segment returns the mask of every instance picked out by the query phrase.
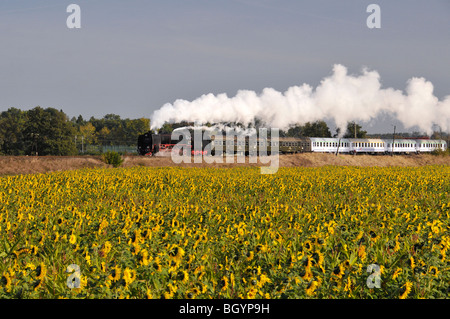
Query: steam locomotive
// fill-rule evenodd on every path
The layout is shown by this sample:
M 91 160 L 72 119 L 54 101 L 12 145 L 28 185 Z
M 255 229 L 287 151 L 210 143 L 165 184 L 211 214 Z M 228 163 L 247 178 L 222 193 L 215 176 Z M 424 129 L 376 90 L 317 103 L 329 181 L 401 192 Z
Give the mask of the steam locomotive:
M 191 137 L 192 130 L 190 130 L 189 134 L 180 133 L 177 139 L 171 134 L 155 134 L 150 131 L 144 134 L 138 136 L 138 146 L 137 150 L 139 155 L 153 156 L 158 153 L 164 153 L 176 151 L 185 155 L 191 154 L 192 155 L 208 155 L 207 146 L 211 140 L 204 140 L 203 138 L 201 145 L 197 145 Z

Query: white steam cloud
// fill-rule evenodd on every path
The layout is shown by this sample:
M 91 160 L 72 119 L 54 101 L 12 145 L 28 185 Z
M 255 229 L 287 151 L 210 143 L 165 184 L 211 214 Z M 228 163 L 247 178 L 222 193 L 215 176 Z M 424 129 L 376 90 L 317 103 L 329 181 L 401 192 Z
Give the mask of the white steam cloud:
M 282 129 L 286 129 L 293 125 L 320 120 L 332 119 L 344 134 L 348 122 L 355 121 L 369 121 L 383 113 L 391 114 L 407 128 L 415 126 L 428 133 L 432 132 L 434 123 L 439 125 L 443 131 L 450 131 L 450 94 L 441 101 L 433 95 L 433 84 L 423 78 L 411 78 L 407 83 L 406 92 L 389 88 L 381 88 L 379 72 L 363 69 L 361 75 L 349 75 L 345 66 L 336 63 L 333 68 L 332 75 L 323 79 L 315 89 L 307 84 L 290 87 L 283 93 L 270 88 L 265 88 L 260 94 L 247 90 L 241 90 L 233 97 L 228 97 L 225 93 L 216 95 L 210 94 L 203 95 L 192 101 L 178 99 L 173 104 L 167 103 L 153 113 L 151 117 L 151 129 L 159 129 L 165 122 L 172 123 L 184 121 L 206 123 L 240 123 L 246 125 L 250 124 L 257 118 L 270 127 Z

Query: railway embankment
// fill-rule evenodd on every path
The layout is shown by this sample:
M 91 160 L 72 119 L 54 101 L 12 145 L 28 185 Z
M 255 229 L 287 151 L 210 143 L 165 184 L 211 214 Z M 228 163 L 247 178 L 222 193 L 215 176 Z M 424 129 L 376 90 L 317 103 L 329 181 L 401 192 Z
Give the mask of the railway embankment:
M 395 156 L 383 155 L 354 155 L 342 154 L 336 155 L 332 154 L 310 153 L 302 153 L 304 154 L 279 155 L 279 167 L 302 167 L 337 166 L 357 166 L 368 167 L 375 166 L 386 167 L 391 166 L 414 167 L 428 165 L 450 165 L 450 156 L 440 156 L 428 154 L 394 155 Z M 40 157 L 28 156 L 0 156 L 0 176 L 11 175 L 41 173 L 86 168 L 111 167 L 102 161 L 101 156 L 44 156 Z M 208 163 L 204 161 L 195 164 L 193 158 L 186 158 L 184 162 L 177 164 L 173 162 L 170 156 L 157 156 L 153 157 L 131 156 L 124 156 L 123 167 L 143 166 L 154 167 L 166 167 L 170 166 L 187 167 L 216 167 L 225 168 L 241 166 L 266 166 L 270 164 L 263 164 L 259 161 L 255 163 L 248 157 L 245 158 L 245 163 L 240 163 L 236 157 L 228 162 L 224 159 L 222 163 Z

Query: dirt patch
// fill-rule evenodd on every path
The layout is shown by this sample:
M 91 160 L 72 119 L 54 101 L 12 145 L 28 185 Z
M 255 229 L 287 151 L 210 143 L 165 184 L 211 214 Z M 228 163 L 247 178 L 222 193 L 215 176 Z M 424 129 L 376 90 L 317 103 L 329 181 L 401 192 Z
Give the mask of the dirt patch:
M 353 155 L 341 154 L 337 156 L 333 154 L 309 153 L 304 154 L 282 155 L 279 156 L 279 167 L 316 167 L 329 165 L 340 166 L 360 166 L 364 167 L 377 166 L 385 167 L 390 166 L 406 166 L 443 165 L 450 165 L 450 156 L 434 156 L 429 154 L 385 156 L 386 155 Z M 100 156 L 74 156 L 70 157 L 58 156 L 45 156 L 41 157 L 21 156 L 0 156 L 0 175 L 10 175 L 40 173 L 86 168 L 105 167 L 112 167 L 103 163 Z M 261 163 L 259 160 L 256 164 L 250 157 L 245 157 L 245 163 L 239 163 L 237 157 L 232 158 L 231 163 L 227 163 L 225 159 L 222 163 L 214 163 L 210 164 L 204 161 L 201 163 L 194 163 L 194 158 L 184 158 L 191 163 L 182 162 L 178 164 L 174 163 L 170 156 L 157 156 L 153 157 L 131 156 L 124 156 L 123 167 L 145 166 L 150 167 L 208 167 L 225 168 L 241 166 L 268 166 L 271 162 Z

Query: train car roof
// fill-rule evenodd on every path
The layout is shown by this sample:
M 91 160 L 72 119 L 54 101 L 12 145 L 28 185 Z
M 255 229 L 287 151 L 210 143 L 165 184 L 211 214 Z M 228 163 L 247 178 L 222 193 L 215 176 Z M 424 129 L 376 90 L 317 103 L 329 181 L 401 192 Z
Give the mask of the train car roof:
M 307 140 L 310 138 L 306 137 L 281 137 L 277 138 L 281 141 L 281 140 L 286 141 L 292 141 Z
M 395 138 L 394 142 L 397 143 L 405 143 L 409 144 L 417 142 L 415 141 L 417 140 L 407 139 L 399 139 Z M 383 140 L 389 142 L 387 143 L 391 143 L 394 141 L 391 139 L 385 139 Z M 429 139 L 428 141 L 430 141 Z
M 318 142 L 338 142 L 339 140 L 339 138 L 330 138 L 314 137 L 310 137 L 311 141 Z M 350 142 L 350 139 L 346 138 L 341 138 L 340 141 L 343 142 Z
M 375 143 L 383 143 L 387 140 L 384 139 L 374 138 L 360 138 L 354 139 L 356 138 L 351 138 L 350 141 L 353 142 L 359 142 L 364 143 L 362 142 Z
M 416 139 L 418 140 L 414 140 L 416 141 L 423 144 L 428 143 L 446 143 L 446 141 L 444 140 L 438 140 L 422 139 Z

